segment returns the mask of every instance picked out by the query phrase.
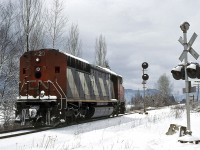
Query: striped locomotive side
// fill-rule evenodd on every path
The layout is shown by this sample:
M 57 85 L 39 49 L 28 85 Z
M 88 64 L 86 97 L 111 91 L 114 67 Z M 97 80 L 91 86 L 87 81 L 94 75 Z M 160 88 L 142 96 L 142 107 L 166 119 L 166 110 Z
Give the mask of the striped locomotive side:
M 86 100 L 110 100 L 111 98 L 110 90 L 112 89 L 112 84 L 109 77 L 109 74 L 104 72 L 99 72 L 98 70 L 92 69 L 91 68 L 91 73 L 89 73 L 81 72 L 80 70 L 70 67 L 68 67 L 67 70 L 67 94 L 68 100 L 81 100 L 79 99 Z

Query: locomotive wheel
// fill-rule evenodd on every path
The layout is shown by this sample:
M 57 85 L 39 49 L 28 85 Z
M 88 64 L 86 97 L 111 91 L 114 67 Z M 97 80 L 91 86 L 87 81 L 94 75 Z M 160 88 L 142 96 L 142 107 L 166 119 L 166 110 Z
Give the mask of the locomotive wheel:
M 66 118 L 66 123 L 69 124 L 73 122 L 75 120 L 73 116 L 69 116 L 67 117 Z
M 43 125 L 39 122 L 34 122 L 33 125 L 35 128 L 41 127 Z

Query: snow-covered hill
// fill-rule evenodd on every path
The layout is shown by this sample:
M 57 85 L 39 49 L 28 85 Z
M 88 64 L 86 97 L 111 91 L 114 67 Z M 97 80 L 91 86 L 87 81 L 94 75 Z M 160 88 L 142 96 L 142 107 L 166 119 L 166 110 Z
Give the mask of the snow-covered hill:
M 77 125 L 60 129 L 56 129 L 52 130 L 19 137 L 0 140 L 0 149 L 13 150 L 80 150 L 200 150 L 200 144 L 190 144 L 192 143 L 183 144 L 178 142 L 179 133 L 172 135 L 165 135 L 168 129 L 170 124 L 173 123 L 181 125 L 186 125 L 186 118 L 185 111 L 182 115 L 182 117 L 176 119 L 174 110 L 167 107 L 163 109 L 149 111 L 149 115 L 137 114 L 126 115 L 114 118 Z M 200 113 L 191 113 L 191 127 L 193 132 L 193 136 L 200 138 L 200 130 L 199 126 L 200 122 Z

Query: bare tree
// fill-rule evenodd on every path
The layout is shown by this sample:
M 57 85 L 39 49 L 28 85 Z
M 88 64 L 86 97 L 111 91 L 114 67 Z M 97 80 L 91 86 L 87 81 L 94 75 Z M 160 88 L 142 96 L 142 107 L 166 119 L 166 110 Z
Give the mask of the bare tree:
M 0 8 L 0 76 L 1 74 L 3 65 L 5 64 L 9 57 L 8 56 L 10 55 L 7 55 L 11 49 L 10 44 L 11 46 L 12 42 L 13 36 L 11 32 L 12 28 L 13 20 L 13 6 L 10 2 L 8 5 L 4 6 L 1 5 Z
M 157 82 L 158 89 L 161 93 L 162 95 L 166 97 L 170 95 L 171 95 L 172 89 L 172 84 L 170 82 L 169 77 L 166 76 L 166 74 L 164 74 L 161 76 L 160 77 Z
M 30 36 L 37 24 L 40 20 L 40 16 L 42 8 L 42 4 L 41 0 L 19 0 L 20 6 L 20 18 L 21 22 L 20 23 L 22 24 L 21 27 L 23 30 L 22 34 L 24 38 L 24 50 L 25 48 L 27 52 L 28 51 L 30 50 L 30 45 L 31 41 L 30 40 Z
M 55 46 L 60 42 L 58 41 L 62 39 L 62 37 L 64 28 L 66 27 L 67 19 L 64 15 L 63 12 L 64 8 L 63 10 L 63 2 L 59 0 L 53 0 L 52 8 L 50 10 L 47 14 L 47 26 L 50 37 L 51 43 L 52 43 L 52 47 L 55 48 Z
M 160 98 L 160 102 L 162 99 L 163 103 L 168 104 L 170 103 L 170 97 L 172 92 L 173 86 L 170 81 L 169 77 L 166 76 L 166 74 L 164 74 L 161 76 L 160 77 L 157 82 L 157 87 L 160 92 L 160 94 L 162 98 L 161 100 Z
M 136 92 L 134 97 L 132 97 L 131 102 L 134 106 L 136 108 L 134 109 L 139 109 L 143 107 L 143 98 L 138 88 L 137 92 Z
M 80 57 L 81 55 L 81 41 L 79 37 L 79 32 L 78 25 L 74 25 L 72 24 L 70 29 L 68 38 L 67 39 L 67 44 L 66 46 L 67 52 L 75 56 Z
M 99 37 L 99 38 L 96 39 L 95 52 L 95 61 L 96 65 L 99 65 L 100 66 L 109 68 L 109 65 L 107 59 L 106 61 L 107 47 L 105 37 L 104 38 L 101 34 Z
M 10 58 L 6 65 L 3 66 L 3 72 L 0 78 L 1 78 L 1 82 L 0 95 L 2 101 L 1 104 L 1 118 L 3 119 L 4 123 L 4 127 L 6 127 L 10 124 L 12 116 L 13 116 L 14 112 L 14 110 L 13 110 L 16 99 L 17 92 L 18 92 L 17 88 L 18 82 L 17 83 L 18 75 L 17 77 L 18 71 L 18 65 L 17 67 L 18 60 L 13 57 L 11 58 Z
M 18 62 L 17 55 L 18 51 L 16 51 L 16 44 L 17 40 L 16 36 L 17 34 L 13 29 L 15 25 L 15 14 L 16 14 L 14 5 L 10 2 L 0 6 L 0 101 L 1 106 L 0 108 L 3 120 L 5 125 L 8 124 L 12 115 L 13 109 L 14 104 L 17 91 L 17 83 L 18 75 L 17 70 L 18 72 L 17 66 Z
M 40 49 L 46 47 L 45 34 L 44 28 L 43 23 L 44 25 L 44 20 L 41 19 L 41 21 L 37 22 L 34 29 L 33 30 L 30 35 L 30 41 L 29 39 L 30 43 L 29 46 L 31 50 Z

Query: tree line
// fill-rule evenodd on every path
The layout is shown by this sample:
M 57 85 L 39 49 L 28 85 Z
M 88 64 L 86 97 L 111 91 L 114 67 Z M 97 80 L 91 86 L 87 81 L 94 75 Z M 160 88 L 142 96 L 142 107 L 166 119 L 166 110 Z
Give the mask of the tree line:
M 157 92 L 152 94 L 148 92 L 148 88 L 146 91 L 145 98 L 143 94 L 141 94 L 139 90 L 136 92 L 135 96 L 133 96 L 131 100 L 131 104 L 134 105 L 135 109 L 138 109 L 143 108 L 145 101 L 145 106 L 148 107 L 157 107 L 168 106 L 176 103 L 174 96 L 172 95 L 173 87 L 172 83 L 170 81 L 169 77 L 165 74 L 164 74 L 160 76 L 156 84 L 156 86 Z
M 48 48 L 61 49 L 66 52 L 78 57 L 81 57 L 82 53 L 82 42 L 80 38 L 79 28 L 77 24 L 68 25 L 69 21 L 64 12 L 64 1 L 58 0 L 45 1 L 45 0 L 13 0 L 8 1 L 4 1 L 0 2 L 0 117 L 3 117 L 5 124 L 9 123 L 18 92 L 19 76 L 19 59 L 21 55 L 25 52 L 44 48 Z M 109 67 L 108 62 L 106 59 L 106 52 L 107 50 L 105 38 L 101 33 L 94 41 L 95 45 L 94 49 L 95 57 L 95 64 L 104 67 Z

